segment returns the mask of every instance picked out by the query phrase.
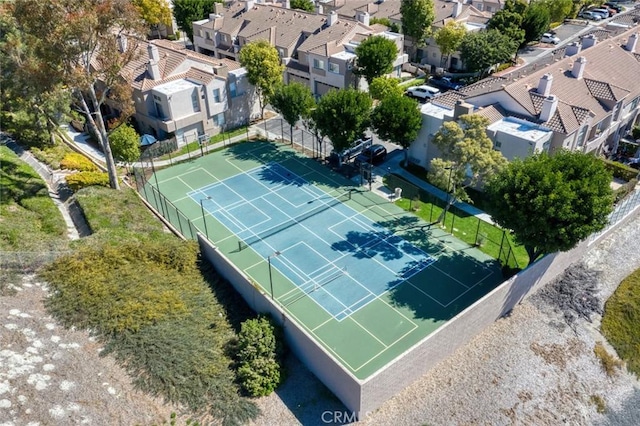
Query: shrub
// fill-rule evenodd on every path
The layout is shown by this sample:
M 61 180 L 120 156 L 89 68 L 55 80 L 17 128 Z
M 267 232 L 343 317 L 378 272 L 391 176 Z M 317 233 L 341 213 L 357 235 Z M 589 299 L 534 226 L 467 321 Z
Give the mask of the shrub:
M 109 178 L 107 173 L 101 172 L 95 172 L 85 171 L 72 174 L 66 177 L 66 181 L 69 186 L 74 192 L 86 187 L 93 186 L 100 186 L 109 187 Z
M 596 342 L 593 350 L 595 355 L 600 361 L 602 367 L 609 377 L 615 375 L 617 370 L 623 367 L 623 362 L 613 356 L 609 353 L 601 342 Z
M 593 395 L 590 397 L 590 401 L 596 406 L 596 411 L 601 414 L 605 413 L 606 411 L 606 404 L 603 398 L 598 395 Z
M 282 381 L 282 367 L 280 361 L 283 353 L 282 338 L 282 330 L 267 317 L 259 317 L 255 319 L 250 319 L 242 323 L 237 346 L 237 355 L 239 363 L 238 378 L 243 389 L 251 396 L 266 396 L 275 390 Z
M 615 199 L 615 203 L 619 203 L 621 201 L 634 190 L 638 182 L 638 180 L 634 178 L 624 184 L 614 191 L 614 195 Z
M 604 164 L 606 169 L 612 172 L 613 176 L 628 182 L 635 178 L 638 174 L 638 171 L 632 168 L 621 163 L 603 159 Z
M 61 162 L 65 157 L 68 154 L 73 152 L 68 146 L 63 143 L 57 143 L 53 146 L 49 145 L 42 148 L 35 147 L 31 148 L 31 152 L 38 160 L 48 165 L 53 169 L 61 169 Z
M 632 129 L 632 137 L 636 140 L 640 139 L 640 125 L 636 126 Z
M 88 159 L 84 155 L 74 152 L 72 152 L 65 155 L 63 159 L 60 162 L 60 167 L 63 169 L 74 170 L 90 172 L 95 172 L 99 169 Z

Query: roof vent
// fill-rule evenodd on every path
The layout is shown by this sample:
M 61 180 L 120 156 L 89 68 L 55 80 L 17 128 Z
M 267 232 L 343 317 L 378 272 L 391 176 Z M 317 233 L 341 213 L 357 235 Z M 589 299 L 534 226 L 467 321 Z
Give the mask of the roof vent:
M 544 99 L 539 117 L 541 121 L 548 122 L 552 118 L 555 113 L 557 109 L 558 102 L 558 98 L 554 95 L 549 95 Z
M 630 52 L 635 52 L 635 51 L 639 37 L 638 33 L 633 33 L 629 38 L 625 46 L 625 49 Z
M 587 61 L 587 59 L 583 56 L 582 56 L 575 60 L 571 73 L 572 72 L 573 77 L 577 79 L 582 79 L 585 68 Z
M 582 48 L 583 50 L 593 46 L 597 43 L 597 37 L 593 34 L 588 34 L 582 38 Z
M 537 93 L 546 97 L 550 95 L 553 79 L 553 75 L 549 73 L 546 73 L 540 78 L 539 83 L 537 89 Z

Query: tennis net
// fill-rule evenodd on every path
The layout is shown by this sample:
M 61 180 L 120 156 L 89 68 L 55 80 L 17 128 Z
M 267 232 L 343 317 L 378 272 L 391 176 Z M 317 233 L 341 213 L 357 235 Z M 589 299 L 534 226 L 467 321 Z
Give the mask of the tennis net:
M 319 202 L 320 205 L 309 210 L 308 211 L 264 231 L 253 235 L 245 239 L 240 241 L 240 247 L 245 248 L 257 242 L 262 240 L 302 222 L 307 219 L 331 208 L 339 204 L 351 199 L 351 190 L 337 196 L 323 197 L 315 199 L 314 202 Z

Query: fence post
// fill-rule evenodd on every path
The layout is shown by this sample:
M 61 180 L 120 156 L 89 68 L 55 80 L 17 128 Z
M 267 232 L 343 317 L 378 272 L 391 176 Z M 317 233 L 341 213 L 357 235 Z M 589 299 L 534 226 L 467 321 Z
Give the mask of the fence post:
M 454 235 L 453 228 L 454 230 L 454 224 L 456 215 L 452 213 L 451 214 L 452 219 L 451 230 L 451 234 Z
M 283 120 L 282 118 L 280 119 L 281 123 L 281 138 L 284 142 L 284 131 Z
M 474 240 L 474 245 L 477 245 L 478 243 L 478 237 L 480 225 L 481 223 L 481 221 L 478 217 L 478 225 L 476 230 L 476 234 Z
M 499 260 L 502 254 L 502 252 L 505 236 L 506 231 L 504 230 L 503 229 L 503 233 L 500 245 L 499 253 L 498 258 Z M 507 261 L 508 263 L 508 258 Z

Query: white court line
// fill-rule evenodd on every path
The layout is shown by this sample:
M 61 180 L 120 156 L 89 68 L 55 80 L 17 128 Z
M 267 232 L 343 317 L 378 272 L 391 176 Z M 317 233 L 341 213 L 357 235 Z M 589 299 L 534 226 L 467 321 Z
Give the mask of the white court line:
M 309 330 L 312 332 L 312 333 L 319 328 L 323 326 L 329 322 L 335 319 L 332 315 L 331 317 L 326 320 L 312 329 Z
M 386 350 L 388 347 L 387 345 L 378 338 L 366 328 L 362 326 L 359 322 L 354 319 L 355 318 L 350 317 L 350 319 L 354 322 L 362 329 L 368 334 L 371 336 L 381 344 L 383 345 Z
M 398 342 L 403 339 L 410 334 L 413 333 L 418 326 L 414 324 L 416 326 L 407 332 L 397 339 L 395 341 L 372 357 L 367 361 L 354 370 L 354 373 L 358 371 L 374 360 L 380 356 L 388 349 L 392 347 Z

